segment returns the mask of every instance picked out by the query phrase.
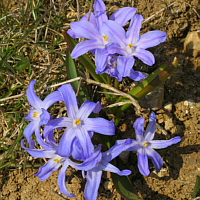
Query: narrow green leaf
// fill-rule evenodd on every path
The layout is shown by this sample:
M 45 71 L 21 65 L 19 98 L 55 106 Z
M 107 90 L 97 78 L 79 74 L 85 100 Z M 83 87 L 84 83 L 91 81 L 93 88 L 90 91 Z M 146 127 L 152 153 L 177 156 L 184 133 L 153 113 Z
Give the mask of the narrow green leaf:
M 157 87 L 161 85 L 176 69 L 178 65 L 178 61 L 176 57 L 175 57 L 173 62 L 170 64 L 165 64 L 160 67 L 153 72 L 144 80 L 137 86 L 128 93 L 134 97 L 134 98 L 138 100 L 140 99 L 153 90 Z
M 101 74 L 96 74 L 95 70 L 96 68 L 94 64 L 86 54 L 83 55 L 79 57 L 80 63 L 82 66 L 86 67 L 93 78 L 94 80 L 102 83 L 107 83 L 107 82 L 103 75 Z M 71 50 L 76 46 L 76 42 L 63 30 L 63 32 L 62 30 L 65 39 L 68 45 L 70 50 Z
M 200 188 L 200 176 L 197 176 L 195 185 L 194 190 L 192 194 L 192 198 L 194 199 L 196 197 L 197 193 Z
M 120 194 L 122 196 L 126 199 L 131 200 L 140 200 L 142 199 L 135 194 L 134 193 L 133 187 L 131 183 L 129 178 L 126 176 L 120 176 L 114 173 L 111 173 L 112 178 L 114 183 L 117 190 Z
M 178 61 L 176 57 L 175 57 L 173 62 L 170 64 L 164 64 L 153 72 L 144 80 L 137 86 L 127 93 L 134 97 L 137 100 L 141 99 L 143 97 L 150 92 L 154 90 L 154 89 L 162 84 L 176 69 L 178 65 Z M 131 106 L 131 104 L 126 104 L 121 107 L 121 111 L 123 112 Z M 120 97 L 119 97 L 117 101 L 116 102 L 129 100 L 128 99 Z
M 66 67 L 68 78 L 71 79 L 78 77 L 77 74 L 76 67 L 72 58 L 71 57 L 70 52 L 71 51 L 67 50 L 66 57 Z M 86 100 L 85 94 L 84 93 L 82 89 L 82 88 L 81 86 L 78 94 L 78 96 L 79 98 L 82 103 Z M 79 86 L 79 82 L 78 80 L 71 83 L 71 84 L 73 88 L 75 91 L 76 93 L 78 90 Z

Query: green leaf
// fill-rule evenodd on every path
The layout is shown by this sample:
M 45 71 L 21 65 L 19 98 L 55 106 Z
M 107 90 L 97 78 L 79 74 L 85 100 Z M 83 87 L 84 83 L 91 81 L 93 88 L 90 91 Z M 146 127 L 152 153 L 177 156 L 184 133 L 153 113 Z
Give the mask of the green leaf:
M 194 190 L 192 194 L 192 198 L 194 199 L 196 197 L 197 193 L 200 188 L 200 176 L 197 176 L 195 185 Z
M 153 72 L 144 80 L 138 85 L 130 91 L 127 93 L 134 97 L 137 100 L 141 99 L 143 97 L 150 92 L 154 90 L 154 89 L 162 84 L 176 69 L 178 65 L 178 61 L 176 57 L 175 57 L 173 62 L 170 64 L 164 64 Z M 131 106 L 133 104 L 126 104 L 121 107 L 121 111 L 123 112 Z M 119 97 L 117 101 L 115 102 L 123 101 L 127 101 L 128 99 L 120 97 Z
M 66 65 L 67 74 L 69 79 L 72 79 L 78 77 L 77 74 L 76 67 L 72 58 L 71 57 L 70 52 L 71 51 L 67 50 L 66 59 L 65 63 Z M 82 88 L 81 86 L 78 94 L 79 100 L 80 98 L 81 103 L 83 103 L 86 99 L 85 95 L 82 89 Z M 72 86 L 76 93 L 78 90 L 79 86 L 79 82 L 78 80 L 71 83 Z
M 178 65 L 178 61 L 176 57 L 175 57 L 173 62 L 170 64 L 164 64 L 153 72 L 144 80 L 137 86 L 128 93 L 134 97 L 134 98 L 138 100 L 140 99 L 153 90 L 157 87 L 161 85 L 176 69 Z
M 134 193 L 133 187 L 131 183 L 129 178 L 126 176 L 120 176 L 114 173 L 111 173 L 112 178 L 114 183 L 117 190 L 120 194 L 122 196 L 126 199 L 131 200 L 141 200 L 141 198 L 140 198 L 135 194 Z
M 21 55 L 17 56 L 22 60 L 18 61 L 14 68 L 16 72 L 17 70 L 20 74 L 21 73 L 27 68 L 30 67 L 30 63 L 29 60 L 28 60 L 23 56 L 19 56 Z
M 86 54 L 83 55 L 79 57 L 80 63 L 82 66 L 86 67 L 93 78 L 94 80 L 102 83 L 107 83 L 106 79 L 105 78 L 102 74 L 96 74 L 95 70 L 96 68 L 96 66 L 94 64 Z M 62 31 L 65 39 L 68 45 L 70 50 L 71 50 L 76 46 L 76 42 L 67 34 L 66 34 L 64 30 Z

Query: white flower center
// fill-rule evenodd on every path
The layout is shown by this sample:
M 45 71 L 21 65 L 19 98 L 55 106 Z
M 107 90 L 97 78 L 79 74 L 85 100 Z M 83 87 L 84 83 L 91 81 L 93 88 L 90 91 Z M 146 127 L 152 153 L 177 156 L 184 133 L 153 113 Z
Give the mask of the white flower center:
M 73 122 L 73 127 L 76 128 L 81 126 L 81 121 L 79 119 L 75 119 Z

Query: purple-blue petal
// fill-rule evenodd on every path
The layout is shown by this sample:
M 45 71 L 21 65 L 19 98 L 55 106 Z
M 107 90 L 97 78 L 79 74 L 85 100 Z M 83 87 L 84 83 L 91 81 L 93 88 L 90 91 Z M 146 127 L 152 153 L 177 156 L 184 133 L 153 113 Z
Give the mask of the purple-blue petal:
M 127 176 L 131 174 L 131 171 L 129 170 L 124 170 L 120 171 L 118 168 L 104 160 L 103 159 L 99 165 L 99 169 L 106 171 L 107 171 L 118 174 L 118 175 L 122 175 Z
M 152 149 L 147 147 L 146 150 L 146 151 L 148 158 L 150 158 L 152 160 L 153 164 L 154 165 L 157 172 L 159 172 L 163 164 L 163 162 L 162 158 L 157 152 Z
M 82 21 L 72 22 L 70 24 L 72 30 L 76 33 L 82 37 L 92 40 L 99 40 L 101 41 L 103 39 L 100 34 L 98 29 L 97 26 L 96 26 L 90 22 L 83 20 Z
M 58 101 L 63 101 L 63 99 L 59 91 L 55 91 L 51 93 L 43 100 L 43 108 L 47 110 L 51 105 Z
M 43 137 L 47 140 L 48 140 L 47 137 L 48 139 L 48 134 L 50 134 L 50 132 L 56 128 L 71 127 L 72 127 L 72 120 L 70 118 L 66 117 L 61 117 L 59 118 L 53 119 L 51 120 L 45 125 L 43 133 Z
M 102 173 L 102 171 L 98 169 L 98 166 L 93 169 L 88 171 L 87 174 L 87 180 L 84 191 L 84 198 L 88 200 L 93 200 L 97 198 L 97 195 L 101 179 Z
M 76 138 L 75 129 L 73 128 L 67 128 L 64 132 L 58 145 L 58 147 L 56 151 L 56 154 L 60 155 L 59 156 L 68 158 L 71 154 L 72 149 L 72 145 L 74 141 Z
M 145 77 L 142 73 L 138 71 L 133 71 L 135 70 L 131 69 L 129 77 L 130 78 L 135 81 L 140 81 L 140 80 L 145 78 Z
M 136 140 L 140 142 L 141 141 L 143 140 L 144 124 L 144 118 L 141 117 L 141 118 L 136 119 L 136 120 L 133 125 L 133 127 L 135 130 Z
M 39 158 L 51 158 L 55 156 L 55 150 L 51 149 L 53 150 L 36 149 L 33 149 L 25 147 L 24 144 L 24 139 L 22 139 L 20 145 L 21 143 L 21 147 L 27 151 L 32 157 Z
M 78 139 L 81 146 L 83 150 L 83 157 L 85 158 L 89 157 L 92 152 L 94 151 L 94 147 L 91 140 L 90 136 L 87 131 L 86 128 L 85 129 L 83 125 L 81 128 L 78 128 L 74 129 L 75 135 L 76 133 L 76 138 Z
M 107 63 L 108 56 L 103 54 L 104 49 L 96 49 L 95 52 L 95 61 L 96 69 L 95 71 L 97 74 L 102 72 L 105 68 Z
M 111 42 L 119 44 L 122 48 L 127 46 L 126 42 L 126 38 L 125 31 L 118 23 L 114 21 L 109 20 L 105 22 L 102 25 L 102 30 L 103 32 L 108 38 Z
M 144 139 L 145 141 L 149 141 L 153 140 L 155 134 L 156 126 L 156 116 L 154 112 L 152 111 L 150 116 L 149 119 L 149 123 L 144 134 Z
M 50 161 L 49 159 L 45 165 L 40 167 L 38 171 L 39 172 L 35 174 L 36 177 L 37 175 L 40 180 L 41 181 L 45 181 L 51 174 L 53 170 L 57 165 L 55 161 L 52 160 L 54 159 L 50 159 Z
M 100 103 L 98 101 L 97 103 L 91 102 L 88 100 L 86 100 L 81 106 L 78 112 L 76 117 L 82 121 L 83 121 L 88 118 L 90 114 L 94 111 L 96 112 L 96 113 L 100 111 L 102 107 Z
M 127 54 L 126 50 L 119 45 L 120 44 L 114 43 L 109 43 L 105 46 L 105 50 L 103 51 L 102 52 L 103 55 L 114 55 L 115 53 L 123 55 L 126 55 Z
M 120 140 L 116 141 L 115 145 L 113 146 L 107 151 L 103 153 L 102 154 L 103 161 L 104 160 L 106 161 L 109 162 L 119 155 L 122 151 L 127 151 L 125 150 L 126 148 L 126 147 L 132 144 L 132 140 L 129 138 L 125 140 Z
M 148 48 L 153 47 L 165 41 L 167 37 L 166 33 L 162 31 L 156 30 L 154 31 L 150 31 L 140 36 L 140 38 L 137 44 L 137 47 L 140 48 L 144 49 Z
M 33 121 L 29 123 L 25 128 L 23 134 L 27 140 L 30 148 L 34 148 L 35 144 L 35 141 L 31 139 L 33 132 L 35 132 L 36 128 L 39 127 L 40 127 L 39 122 L 37 121 Z
M 101 0 L 95 0 L 93 7 L 94 7 L 94 13 L 96 20 L 97 26 L 100 27 L 101 27 L 102 23 L 108 20 L 108 18 L 106 14 L 106 7 L 103 1 Z
M 169 140 L 154 140 L 150 141 L 148 146 L 151 148 L 156 149 L 160 149 L 165 148 L 174 144 L 176 144 L 181 141 L 181 137 L 179 136 L 177 136 Z
M 136 14 L 132 19 L 128 29 L 126 33 L 127 43 L 129 44 L 136 45 L 137 41 L 138 42 L 140 34 L 140 30 L 142 25 L 143 18 L 142 15 L 140 15 Z
M 44 125 L 47 124 L 50 119 L 50 114 L 49 114 L 47 110 L 46 112 L 46 110 L 42 108 L 41 111 L 42 109 L 42 113 L 40 115 L 40 125 Z
M 75 117 L 78 111 L 78 106 L 77 104 L 76 95 L 70 84 L 66 84 L 64 85 L 63 85 L 59 88 L 58 89 L 60 92 L 62 96 L 65 103 L 65 105 L 67 109 L 67 113 L 69 118 L 74 119 L 75 119 Z
M 77 58 L 82 55 L 86 53 L 91 50 L 99 48 L 104 48 L 104 46 L 103 42 L 96 40 L 87 40 L 83 41 L 77 44 L 73 50 L 71 54 L 71 56 L 73 59 Z
M 84 125 L 83 125 L 86 129 L 88 131 L 93 131 L 101 134 L 108 135 L 114 135 L 115 133 L 115 126 L 113 122 L 114 121 L 109 121 L 103 118 L 89 118 L 84 121 Z
M 155 59 L 153 54 L 150 52 L 146 50 L 142 49 L 141 49 L 137 47 L 136 49 L 137 50 L 133 52 L 132 55 L 137 57 L 138 58 L 144 63 L 150 66 L 151 66 L 155 63 Z
M 33 107 L 37 109 L 41 108 L 42 104 L 42 100 L 35 94 L 34 89 L 34 84 L 36 81 L 37 80 L 32 80 L 29 85 L 26 92 L 27 97 L 28 101 L 31 105 Z
M 121 8 L 114 12 L 109 19 L 110 20 L 112 20 L 116 22 L 120 25 L 123 26 L 134 16 L 136 12 L 136 8 L 128 7 L 124 7 L 122 8 Z
M 119 74 L 123 77 L 129 77 L 131 72 L 131 70 L 134 64 L 135 60 L 132 56 L 118 56 L 117 61 L 117 67 Z
M 145 176 L 148 176 L 150 173 L 148 163 L 148 158 L 146 153 L 145 148 L 141 148 L 137 150 L 138 164 L 138 168 L 141 174 Z
M 66 175 L 66 171 L 68 167 L 68 160 L 66 160 L 63 164 L 62 168 L 60 170 L 57 181 L 57 184 L 59 188 L 61 193 L 66 195 L 68 197 L 73 197 L 75 198 L 76 196 L 68 191 L 68 188 L 67 190 L 65 179 Z

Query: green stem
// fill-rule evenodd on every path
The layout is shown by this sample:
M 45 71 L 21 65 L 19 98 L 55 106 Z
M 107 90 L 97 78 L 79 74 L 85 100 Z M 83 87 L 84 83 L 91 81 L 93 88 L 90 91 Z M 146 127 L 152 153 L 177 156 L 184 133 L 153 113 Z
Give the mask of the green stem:
M 117 78 L 115 78 L 114 86 L 117 90 L 119 87 L 119 82 Z
M 110 85 L 111 85 L 111 79 L 110 75 L 107 75 L 107 84 Z

